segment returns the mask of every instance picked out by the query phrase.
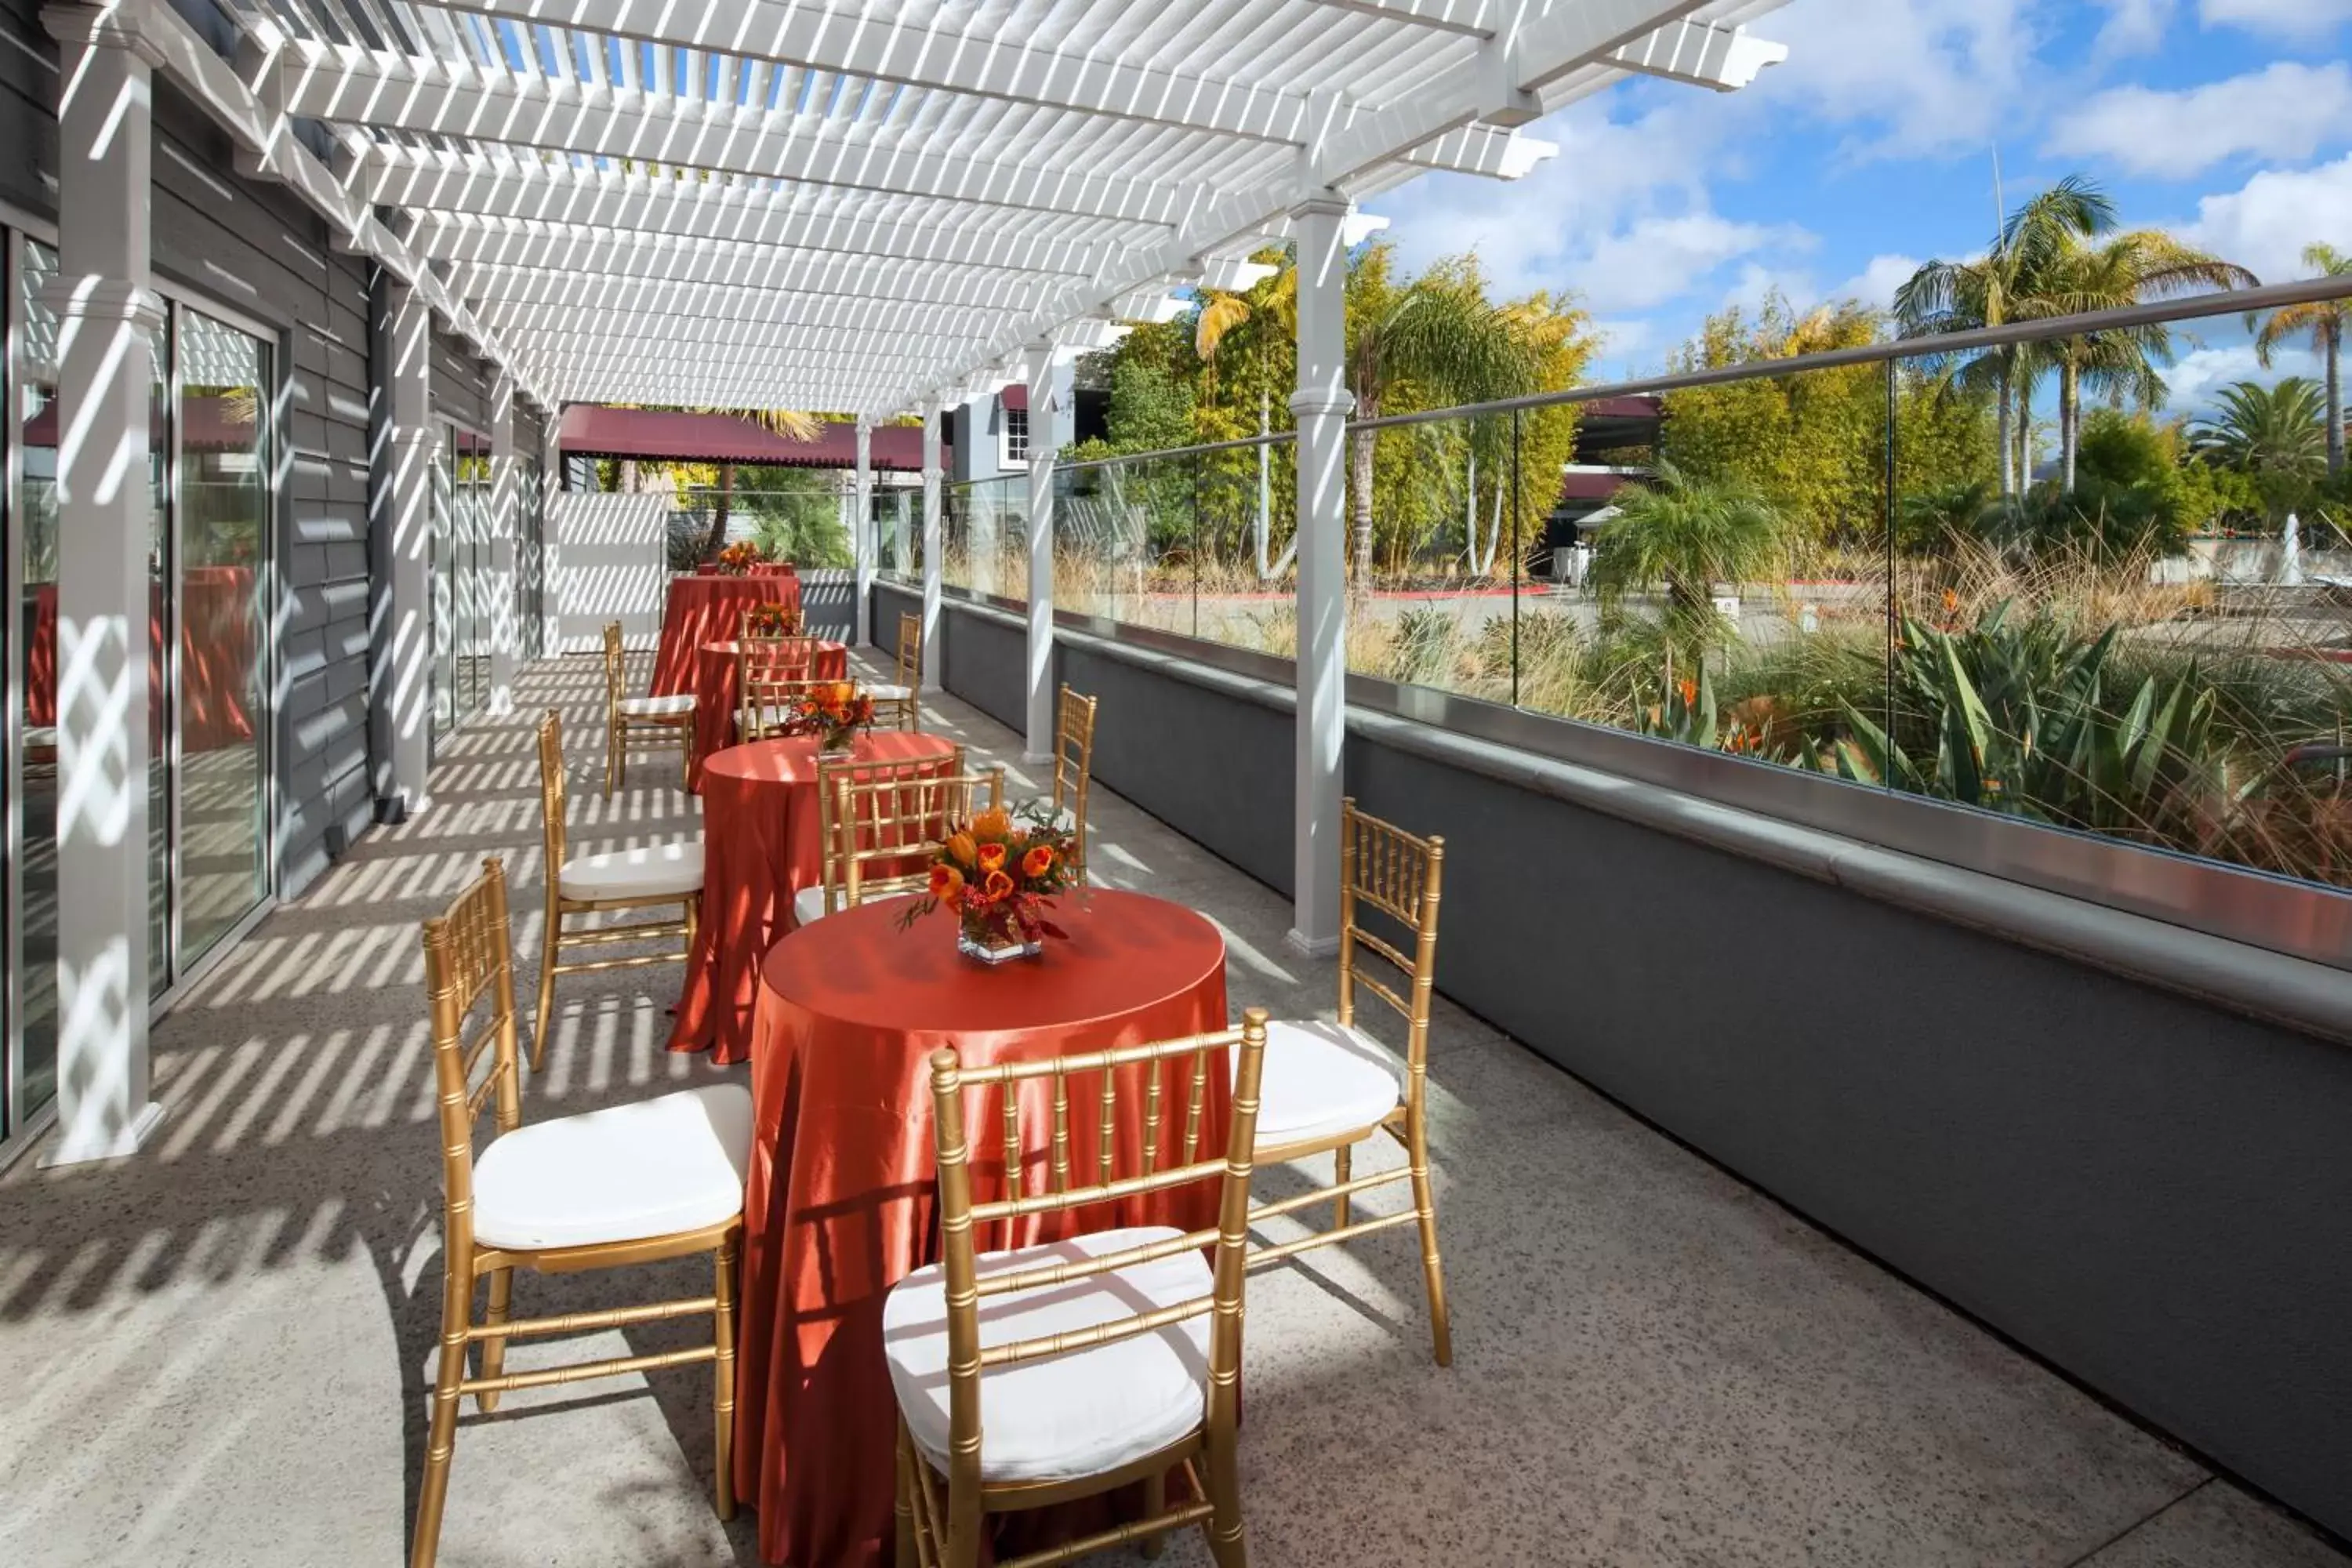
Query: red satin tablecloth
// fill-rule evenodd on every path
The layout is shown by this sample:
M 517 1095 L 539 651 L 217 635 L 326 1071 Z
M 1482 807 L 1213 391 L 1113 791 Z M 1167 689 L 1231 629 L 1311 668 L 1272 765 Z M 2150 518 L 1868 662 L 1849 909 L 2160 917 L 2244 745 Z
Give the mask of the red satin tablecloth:
M 881 1305 L 890 1285 L 939 1257 L 928 1056 L 950 1044 L 972 1065 L 1097 1050 L 1222 1028 L 1226 1023 L 1223 942 L 1211 922 L 1182 907 L 1136 894 L 1101 889 L 1062 900 L 1055 918 L 1071 935 L 1035 958 L 989 968 L 958 955 L 953 921 L 942 911 L 901 932 L 896 900 L 835 914 L 778 943 L 762 967 L 752 1061 L 756 1139 L 748 1179 L 737 1394 L 736 1491 L 759 1509 L 761 1557 L 798 1568 L 878 1568 L 891 1560 L 895 1404 L 882 1350 Z M 1035 1216 L 1021 1246 L 1117 1225 L 1164 1224 L 1192 1231 L 1215 1225 L 1216 1184 L 1209 1182 L 1074 1214 Z M 1008 1552 L 1102 1526 L 1109 1507 L 1091 1503 L 1006 1520 L 998 1545 Z M 1003 1193 L 998 1101 L 987 1095 L 972 1102 L 974 1197 L 986 1202 Z M 1043 1190 L 1051 1135 L 1051 1080 L 1038 1079 L 1024 1091 L 1024 1160 L 1029 1190 Z M 1161 1168 L 1181 1162 L 1191 1062 L 1162 1063 Z M 1097 1078 L 1070 1079 L 1073 1171 L 1094 1173 L 1098 1153 Z M 1230 1080 L 1212 1073 L 1200 1148 L 1223 1151 L 1230 1106 Z M 1116 1085 L 1121 1106 L 1142 1106 L 1146 1069 L 1130 1068 Z M 1139 1144 L 1117 1151 L 1117 1173 L 1139 1171 Z M 1139 1116 L 1119 1119 L 1139 1142 Z M 982 1248 L 1004 1245 L 994 1226 Z
M 697 938 L 688 956 L 669 1048 L 677 1051 L 712 1050 L 717 1063 L 740 1062 L 751 1053 L 759 965 L 771 946 L 790 931 L 793 894 L 822 881 L 816 784 L 818 741 L 798 736 L 725 749 L 708 757 L 703 771 L 705 878 Z M 894 762 L 950 755 L 955 743 L 941 736 L 884 730 L 860 735 L 853 754 L 863 760 Z
M 739 690 L 738 643 L 731 639 L 703 644 L 697 651 L 694 689 L 697 699 L 688 783 L 689 791 L 700 793 L 702 763 L 712 754 L 735 744 L 735 719 Z M 844 679 L 847 678 L 847 648 L 843 643 L 821 640 L 816 645 L 811 679 Z
M 742 611 L 762 603 L 778 603 L 795 609 L 801 605 L 801 585 L 795 574 L 779 574 L 753 576 L 680 575 L 670 578 L 649 693 L 657 697 L 695 690 L 697 652 L 704 643 L 731 638 L 739 634 Z

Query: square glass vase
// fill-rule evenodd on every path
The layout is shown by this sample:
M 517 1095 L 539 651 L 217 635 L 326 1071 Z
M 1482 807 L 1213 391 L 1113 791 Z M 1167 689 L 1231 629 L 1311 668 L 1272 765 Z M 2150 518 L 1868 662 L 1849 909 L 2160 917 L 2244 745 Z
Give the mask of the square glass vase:
M 1022 941 L 1019 937 L 994 933 L 977 933 L 968 928 L 959 928 L 958 951 L 967 958 L 984 964 L 993 965 L 1037 956 L 1042 952 L 1042 942 Z

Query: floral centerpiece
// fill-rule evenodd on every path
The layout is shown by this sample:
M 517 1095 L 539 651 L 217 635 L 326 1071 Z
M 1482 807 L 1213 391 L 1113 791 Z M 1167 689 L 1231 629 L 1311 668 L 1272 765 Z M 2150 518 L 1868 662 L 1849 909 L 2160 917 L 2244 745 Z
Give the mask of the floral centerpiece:
M 742 626 L 744 635 L 758 637 L 780 637 L 798 635 L 803 623 L 799 606 L 772 602 L 762 602 L 745 612 Z
M 1054 900 L 1073 886 L 1072 837 L 1055 826 L 1050 811 L 1031 808 L 1017 821 L 1001 807 L 984 810 L 949 836 L 932 861 L 928 887 L 900 919 L 901 929 L 942 908 L 954 911 L 959 921 L 959 952 L 991 964 L 1041 952 L 1044 938 L 1063 938 L 1067 934 L 1045 917 Z
M 787 735 L 814 735 L 820 738 L 820 751 L 831 752 L 850 749 L 858 730 L 871 724 L 874 711 L 873 700 L 850 682 L 824 682 L 812 687 L 792 700 L 782 729 Z
M 719 552 L 716 563 L 720 574 L 732 576 L 749 576 L 755 567 L 764 563 L 767 558 L 756 544 L 747 540 L 729 544 Z

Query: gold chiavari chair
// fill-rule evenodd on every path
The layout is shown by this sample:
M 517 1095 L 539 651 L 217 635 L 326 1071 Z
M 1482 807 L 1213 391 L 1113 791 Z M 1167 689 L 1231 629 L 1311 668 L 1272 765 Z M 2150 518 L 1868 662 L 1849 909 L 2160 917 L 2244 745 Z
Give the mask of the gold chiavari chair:
M 1060 688 L 1055 736 L 1053 802 L 1055 825 L 1072 835 L 1073 860 L 1080 885 L 1087 883 L 1087 816 L 1092 750 L 1098 699 L 1077 694 L 1066 683 Z
M 815 680 L 814 674 L 818 638 L 799 636 L 778 637 L 739 637 L 737 645 L 739 664 L 737 736 L 740 744 L 782 733 L 793 704 L 817 686 L 835 683 Z
M 921 616 L 902 612 L 898 624 L 896 681 L 865 686 L 865 692 L 875 703 L 874 723 L 879 726 L 887 713 L 900 728 L 912 731 L 920 730 L 919 692 L 921 675 Z
M 966 775 L 962 747 L 944 756 L 893 762 L 861 761 L 849 757 L 819 760 L 818 786 L 821 882 L 794 894 L 795 927 L 873 900 L 919 890 L 928 884 L 929 864 L 950 834 L 981 809 L 1003 808 L 1003 768 Z
M 1426 1064 L 1444 849 L 1442 837 L 1419 838 L 1359 811 L 1352 798 L 1343 802 L 1341 917 L 1337 1023 L 1276 1020 L 1269 1030 L 1256 1156 L 1261 1164 L 1282 1163 L 1331 1150 L 1336 1172 L 1331 1187 L 1255 1208 L 1254 1220 L 1331 1203 L 1333 1226 L 1292 1242 L 1253 1249 L 1252 1267 L 1396 1226 L 1418 1224 L 1435 1361 L 1450 1365 L 1451 1338 L 1429 1170 L 1425 1097 Z M 1391 1059 L 1356 1022 L 1356 994 L 1360 985 L 1400 1014 L 1408 1028 L 1402 1084 Z M 1350 1200 L 1356 1193 L 1409 1180 L 1413 1205 L 1401 1213 L 1350 1223 Z M 1384 1131 L 1407 1154 L 1404 1167 L 1360 1178 L 1352 1176 L 1353 1146 Z M 1362 923 L 1367 909 L 1389 919 L 1413 941 L 1412 956 Z M 1406 996 L 1358 967 L 1359 950 L 1376 957 L 1409 984 Z
M 537 730 L 542 791 L 547 904 L 531 1055 L 533 1072 L 542 1069 L 551 1026 L 554 984 L 558 975 L 682 962 L 692 950 L 704 874 L 703 844 L 697 838 L 575 857 L 569 854 L 567 778 L 559 711 L 550 709 Z M 680 918 L 567 931 L 563 923 L 567 916 L 672 905 L 683 905 Z M 568 963 L 560 961 L 563 948 L 639 942 L 671 937 L 681 938 L 682 945 L 673 952 Z
M 951 1048 L 931 1056 L 942 1262 L 908 1275 L 886 1298 L 883 1341 L 898 1404 L 897 1560 L 901 1568 L 968 1568 L 976 1562 L 986 1515 L 1044 1507 L 1143 1481 L 1148 1516 L 1003 1566 L 1038 1568 L 1139 1542 L 1151 1555 L 1166 1531 L 1199 1523 L 1219 1568 L 1246 1568 L 1236 1450 L 1249 1184 L 1266 1015 L 1252 1008 L 1239 1029 L 1079 1056 L 964 1069 Z M 1028 1218 L 1211 1181 L 1221 1184 L 1217 1227 L 1186 1234 L 1167 1226 L 1129 1227 L 1010 1250 L 977 1254 L 976 1237 L 994 1224 L 1013 1233 Z M 964 1111 L 967 1092 L 997 1089 L 1007 1175 L 1003 1199 L 974 1204 Z M 1070 1079 L 1096 1077 L 1100 1143 L 1092 1185 L 1072 1186 L 1072 1164 L 1088 1163 L 1071 1142 Z M 1053 1107 L 1050 1190 L 1026 1191 L 1020 1105 L 1047 1103 Z M 1222 1161 L 1201 1149 L 1206 1079 L 1234 1061 L 1231 1128 Z M 1187 1104 L 1181 1142 L 1160 1170 L 1162 1079 L 1173 1078 Z M 1185 1471 L 1193 1500 L 1168 1507 L 1165 1478 Z M 1118 1090 L 1118 1075 L 1141 1068 L 1142 1106 Z M 1112 1151 L 1122 1142 L 1139 1150 L 1140 1170 L 1118 1173 Z
M 648 736 L 665 744 L 676 744 L 680 749 L 682 784 L 690 774 L 696 702 L 694 693 L 640 697 L 626 697 L 622 628 L 616 621 L 603 627 L 603 642 L 608 699 L 605 795 L 609 799 L 625 773 L 627 750 L 633 739 Z
M 492 857 L 480 878 L 439 917 L 423 922 L 445 1190 L 443 1317 L 411 1568 L 433 1568 L 438 1544 L 461 1398 L 471 1394 L 488 1415 L 504 1392 L 706 1362 L 715 1363 L 716 1510 L 732 1518 L 733 1282 L 752 1128 L 752 1100 L 741 1084 L 719 1084 L 522 1128 L 515 994 L 503 864 Z M 715 1263 L 710 1296 L 533 1319 L 509 1317 L 514 1269 L 562 1274 L 709 1253 Z M 510 1373 L 502 1369 L 507 1341 L 517 1336 L 573 1333 L 709 1313 L 714 1322 L 709 1344 Z M 497 1137 L 476 1156 L 473 1124 L 494 1103 Z M 487 1026 L 468 1043 L 464 1035 L 468 1016 L 486 993 L 491 999 Z M 480 1323 L 472 1319 L 476 1286 L 489 1280 L 488 1310 Z M 468 1352 L 479 1346 L 479 1375 L 467 1376 Z M 487 1052 L 491 1065 L 478 1086 L 473 1079 Z

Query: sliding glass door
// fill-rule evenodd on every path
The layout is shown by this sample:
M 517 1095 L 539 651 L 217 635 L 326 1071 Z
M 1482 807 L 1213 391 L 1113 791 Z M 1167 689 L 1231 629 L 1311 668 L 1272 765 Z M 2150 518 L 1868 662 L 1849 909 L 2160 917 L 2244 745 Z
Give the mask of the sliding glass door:
M 453 425 L 444 425 L 432 474 L 434 733 L 436 742 L 485 706 L 489 693 L 490 614 L 493 606 L 490 559 L 491 494 L 489 448 L 487 437 Z
M 269 747 L 274 654 L 266 606 L 273 561 L 277 346 L 270 337 L 173 299 L 153 340 L 148 554 L 150 989 L 163 994 L 261 905 L 271 888 Z M 5 718 L 7 1047 L 0 1088 L 0 1138 L 24 1126 L 54 1098 L 57 1048 L 58 582 L 58 576 L 57 321 L 41 291 L 58 272 L 53 247 L 0 229 L 7 277 L 5 561 L 7 596 L 16 606 L 4 629 L 9 697 Z

